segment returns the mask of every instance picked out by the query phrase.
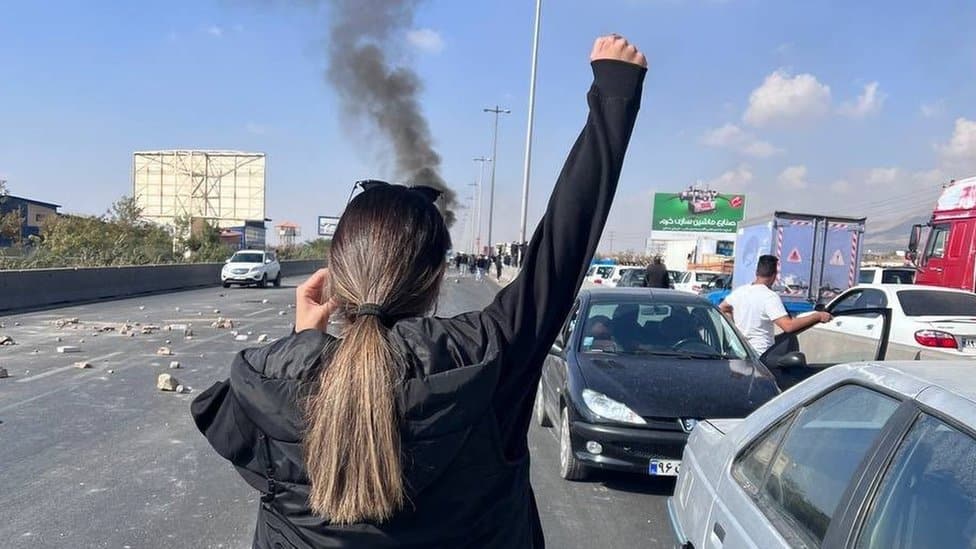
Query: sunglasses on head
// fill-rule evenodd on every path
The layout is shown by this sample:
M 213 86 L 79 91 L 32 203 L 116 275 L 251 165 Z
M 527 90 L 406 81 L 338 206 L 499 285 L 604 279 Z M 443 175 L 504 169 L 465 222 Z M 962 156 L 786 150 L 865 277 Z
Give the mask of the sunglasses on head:
M 419 194 L 433 205 L 443 192 L 430 186 L 418 185 L 416 186 L 404 186 L 408 189 Z M 357 186 L 365 192 L 375 188 L 392 186 L 391 184 L 381 180 L 369 179 L 367 180 L 360 180 L 355 183 L 349 199 L 350 201 Z

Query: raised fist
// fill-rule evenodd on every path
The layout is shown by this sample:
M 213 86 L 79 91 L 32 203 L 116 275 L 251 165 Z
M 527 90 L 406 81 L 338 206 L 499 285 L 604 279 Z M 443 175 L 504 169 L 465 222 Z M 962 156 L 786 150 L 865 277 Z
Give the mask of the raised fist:
M 621 61 L 641 66 L 647 68 L 647 61 L 644 55 L 633 45 L 620 35 L 613 34 L 597 38 L 594 44 L 590 57 L 591 61 L 603 59 L 609 59 Z

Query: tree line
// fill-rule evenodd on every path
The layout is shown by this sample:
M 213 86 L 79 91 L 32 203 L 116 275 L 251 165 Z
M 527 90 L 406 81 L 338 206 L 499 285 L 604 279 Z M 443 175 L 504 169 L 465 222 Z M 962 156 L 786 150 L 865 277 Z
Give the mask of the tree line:
M 17 269 L 138 265 L 176 263 L 222 262 L 235 251 L 221 240 L 219 228 L 208 222 L 191 223 L 190 217 L 177 218 L 171 228 L 142 219 L 142 210 L 133 197 L 124 196 L 118 200 L 102 215 L 79 215 L 67 214 L 48 217 L 41 222 L 40 234 L 22 238 L 22 229 L 25 221 L 16 210 L 0 216 L 0 235 L 13 242 L 11 248 L 0 248 L 0 269 Z M 325 259 L 330 241 L 319 239 L 314 241 L 275 249 L 280 259 Z M 6 190 L 0 180 L 0 201 L 5 200 Z

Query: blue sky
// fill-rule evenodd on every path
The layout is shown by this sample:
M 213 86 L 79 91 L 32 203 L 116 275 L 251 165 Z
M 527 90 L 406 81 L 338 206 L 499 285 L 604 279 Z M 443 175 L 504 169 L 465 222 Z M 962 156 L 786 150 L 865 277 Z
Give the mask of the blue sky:
M 867 215 L 877 229 L 929 208 L 944 180 L 976 174 L 976 58 L 976 4 L 962 0 L 920 3 L 907 1 L 639 0 L 549 0 L 544 4 L 529 220 L 538 221 L 561 164 L 585 117 L 589 48 L 595 35 L 616 31 L 643 48 L 651 63 L 642 109 L 610 222 L 615 249 L 641 249 L 649 232 L 651 192 L 677 190 L 696 181 L 747 195 L 748 216 L 776 209 Z M 67 212 L 102 213 L 115 198 L 131 192 L 131 152 L 159 148 L 220 148 L 262 151 L 268 154 L 268 217 L 298 222 L 310 236 L 317 216 L 340 213 L 352 181 L 365 177 L 397 178 L 383 158 L 385 149 L 366 133 L 342 127 L 336 96 L 324 79 L 329 12 L 305 2 L 174 0 L 163 9 L 147 9 L 141 2 L 79 1 L 55 2 L 6 1 L 0 27 L 0 178 L 8 179 L 11 192 L 62 204 Z M 497 103 L 514 111 L 502 119 L 499 137 L 495 239 L 513 239 L 517 233 L 525 129 L 533 8 L 532 1 L 469 2 L 429 0 L 419 7 L 413 26 L 426 41 L 400 37 L 393 56 L 414 66 L 426 84 L 421 99 L 443 162 L 443 175 L 464 200 L 478 172 L 471 157 L 490 154 L 491 118 L 480 109 Z M 463 240 L 461 223 L 454 232 L 457 245 Z

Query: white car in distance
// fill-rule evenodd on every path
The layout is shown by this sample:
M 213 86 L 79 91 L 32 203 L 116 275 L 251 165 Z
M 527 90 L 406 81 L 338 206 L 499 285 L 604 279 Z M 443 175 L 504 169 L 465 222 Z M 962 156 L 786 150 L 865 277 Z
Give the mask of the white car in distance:
M 859 284 L 913 284 L 917 270 L 911 267 L 861 267 L 859 275 Z
M 716 271 L 686 271 L 681 276 L 680 280 L 676 281 L 673 289 L 690 293 L 698 294 L 703 287 L 714 278 L 723 273 Z
M 646 268 L 644 267 L 629 265 L 592 265 L 587 272 L 584 282 L 586 287 L 615 287 L 625 272 L 629 270 L 642 270 Z
M 241 285 L 256 285 L 264 289 L 270 281 L 276 288 L 281 286 L 281 267 L 274 253 L 261 250 L 240 250 L 228 259 L 221 271 L 221 281 L 225 289 L 234 284 Z

